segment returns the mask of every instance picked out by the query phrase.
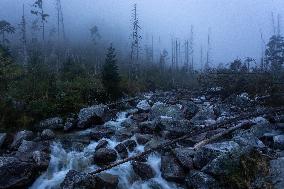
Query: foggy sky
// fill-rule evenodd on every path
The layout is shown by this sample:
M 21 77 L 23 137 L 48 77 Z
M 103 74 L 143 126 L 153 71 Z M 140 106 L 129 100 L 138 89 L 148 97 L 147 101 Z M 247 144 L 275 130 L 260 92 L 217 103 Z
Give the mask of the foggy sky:
M 260 58 L 261 50 L 260 30 L 263 32 L 266 42 L 272 34 L 272 24 L 271 13 L 278 14 L 284 14 L 284 0 L 61 0 L 63 8 L 67 37 L 84 43 L 89 41 L 90 32 L 89 31 L 92 26 L 97 25 L 99 29 L 104 41 L 112 42 L 121 49 L 129 47 L 129 39 L 131 27 L 131 11 L 135 2 L 137 3 L 140 23 L 142 30 L 143 44 L 150 43 L 150 38 L 153 35 L 155 41 L 156 53 L 165 48 L 170 52 L 171 37 L 175 37 L 181 40 L 189 39 L 190 35 L 190 26 L 194 25 L 195 62 L 199 61 L 201 46 L 206 50 L 207 46 L 207 38 L 208 28 L 211 28 L 211 34 L 212 42 L 211 46 L 212 52 L 211 58 L 215 65 L 221 62 L 226 63 L 236 58 L 243 58 L 249 56 L 258 59 Z M 22 4 L 25 3 L 26 7 L 26 13 L 30 23 L 33 18 L 30 14 L 30 6 L 33 0 L 0 0 L 0 20 L 4 19 L 16 25 L 18 24 L 22 13 Z M 55 0 L 46 0 L 45 6 L 48 12 L 51 16 L 48 23 L 49 28 L 56 26 L 55 17 Z M 281 21 L 281 27 L 284 32 L 284 17 Z

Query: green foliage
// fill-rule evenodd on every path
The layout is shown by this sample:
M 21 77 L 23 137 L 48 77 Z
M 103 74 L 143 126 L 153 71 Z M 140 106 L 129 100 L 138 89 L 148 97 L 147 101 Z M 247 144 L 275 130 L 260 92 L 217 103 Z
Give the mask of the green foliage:
M 121 95 L 120 81 L 121 79 L 119 75 L 118 70 L 116 56 L 115 50 L 111 45 L 108 49 L 105 62 L 102 69 L 102 83 L 106 92 L 110 99 L 114 100 L 120 97 Z
M 265 53 L 266 55 L 266 64 L 270 66 L 272 71 L 277 72 L 279 71 L 284 63 L 284 39 L 282 36 L 278 35 L 275 35 L 271 37 L 269 43 L 267 44 L 267 48 Z

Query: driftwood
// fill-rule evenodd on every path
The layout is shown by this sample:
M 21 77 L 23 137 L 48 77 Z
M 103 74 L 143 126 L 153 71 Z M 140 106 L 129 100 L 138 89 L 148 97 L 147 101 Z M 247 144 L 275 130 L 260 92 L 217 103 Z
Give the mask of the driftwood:
M 203 146 L 209 143 L 211 143 L 217 140 L 222 138 L 227 135 L 237 130 L 245 128 L 248 129 L 254 124 L 250 121 L 246 121 L 244 122 L 239 124 L 233 127 L 229 128 L 224 131 L 217 134 L 210 138 L 203 140 L 198 143 L 194 145 L 193 149 L 197 150 Z
M 149 149 L 141 153 L 131 157 L 125 158 L 127 159 L 120 160 L 107 166 L 101 168 L 93 172 L 92 172 L 88 174 L 94 175 L 110 169 L 117 166 L 133 160 L 139 159 L 151 153 L 161 149 L 170 147 L 174 144 L 194 136 L 199 135 L 206 132 L 218 129 L 218 128 L 234 124 L 242 120 L 243 120 L 263 115 L 269 113 L 275 112 L 284 111 L 284 108 L 280 108 L 276 109 L 269 109 L 264 111 L 251 113 L 252 114 L 243 114 L 234 118 L 226 120 L 220 123 L 212 124 L 211 126 L 204 128 L 196 130 L 194 130 L 187 134 L 179 138 L 166 142 L 155 147 L 151 149 Z M 210 142 L 218 139 L 219 138 L 236 130 L 243 128 L 249 124 L 240 124 L 236 126 L 235 126 L 224 131 L 216 135 L 210 139 L 208 139 L 204 141 L 202 141 L 196 145 L 195 146 L 196 149 Z

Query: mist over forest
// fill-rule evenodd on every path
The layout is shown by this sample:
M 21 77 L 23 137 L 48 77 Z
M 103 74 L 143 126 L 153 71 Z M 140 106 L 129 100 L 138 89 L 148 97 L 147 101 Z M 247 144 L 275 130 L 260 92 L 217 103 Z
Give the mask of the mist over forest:
M 284 0 L 0 0 L 0 189 L 22 188 L 39 189 L 227 189 L 284 189 Z

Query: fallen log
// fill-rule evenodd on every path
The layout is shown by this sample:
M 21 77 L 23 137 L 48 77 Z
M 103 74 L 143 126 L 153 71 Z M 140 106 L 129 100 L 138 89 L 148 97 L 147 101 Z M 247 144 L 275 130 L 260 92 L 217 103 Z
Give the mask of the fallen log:
M 205 145 L 213 142 L 224 137 L 225 136 L 237 130 L 245 128 L 245 129 L 249 129 L 252 125 L 255 125 L 250 121 L 246 121 L 244 122 L 239 124 L 233 127 L 229 128 L 224 131 L 217 134 L 210 138 L 203 140 L 198 143 L 194 145 L 193 149 L 196 150 L 197 150 L 203 146 Z
M 259 112 L 255 112 L 250 114 L 243 114 L 231 119 L 229 119 L 220 123 L 213 124 L 209 127 L 204 128 L 202 129 L 194 130 L 187 134 L 181 137 L 164 143 L 159 145 L 158 146 L 131 157 L 121 160 L 118 161 L 109 165 L 96 170 L 96 171 L 90 173 L 88 174 L 94 175 L 110 169 L 117 166 L 133 160 L 139 159 L 151 153 L 161 149 L 170 147 L 171 146 L 176 143 L 194 136 L 199 135 L 212 130 L 215 130 L 223 126 L 226 126 L 230 124 L 233 124 L 242 120 L 260 116 L 269 113 L 275 112 L 284 111 L 284 108 L 278 108 L 276 109 L 270 109 Z M 244 124 L 240 124 L 236 126 L 228 129 L 216 135 L 212 138 L 205 141 L 201 141 L 195 148 L 198 148 L 206 144 L 211 141 L 212 141 L 229 133 L 244 127 L 246 125 Z

